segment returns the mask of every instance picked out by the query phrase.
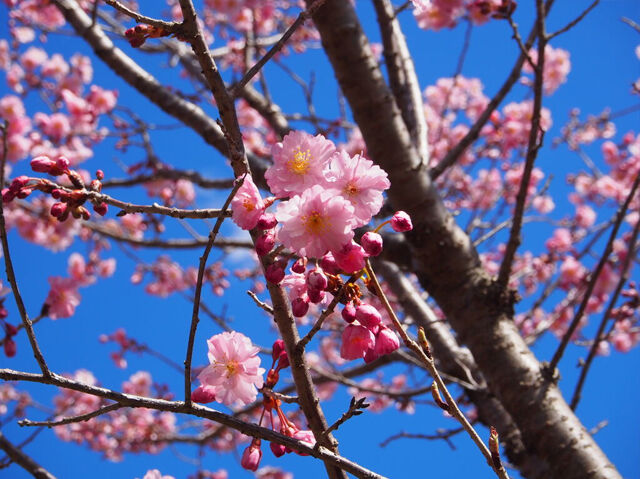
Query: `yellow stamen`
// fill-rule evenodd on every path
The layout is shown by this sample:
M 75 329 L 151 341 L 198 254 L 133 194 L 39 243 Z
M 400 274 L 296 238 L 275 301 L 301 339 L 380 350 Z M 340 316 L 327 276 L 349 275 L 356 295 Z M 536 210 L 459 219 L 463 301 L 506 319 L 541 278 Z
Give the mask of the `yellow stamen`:
M 313 211 L 309 216 L 303 215 L 301 218 L 308 234 L 318 235 L 325 231 L 328 227 L 330 223 L 327 218 L 322 216 L 319 212 Z
M 290 172 L 300 175 L 304 175 L 308 170 L 310 166 L 311 158 L 310 152 L 308 149 L 304 152 L 298 148 L 294 154 L 292 159 L 288 161 L 287 165 Z

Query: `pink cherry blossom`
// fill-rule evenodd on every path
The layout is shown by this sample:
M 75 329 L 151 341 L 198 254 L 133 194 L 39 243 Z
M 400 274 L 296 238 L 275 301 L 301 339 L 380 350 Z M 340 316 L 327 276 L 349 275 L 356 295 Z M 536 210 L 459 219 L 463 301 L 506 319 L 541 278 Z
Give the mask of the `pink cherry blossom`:
M 387 177 L 387 173 L 371 161 L 359 155 L 351 157 L 344 150 L 336 153 L 331 157 L 330 170 L 327 176 L 329 183 L 328 187 L 336 189 L 345 199 L 349 200 L 354 207 L 356 222 L 355 226 L 359 227 L 369 223 L 371 217 L 379 211 L 383 202 L 383 191 L 390 187 L 390 183 Z
M 342 342 L 340 352 L 340 356 L 344 359 L 350 360 L 364 357 L 365 353 L 375 345 L 375 338 L 372 332 L 367 328 L 363 326 L 355 324 L 349 324 L 344 330 L 342 336 Z
M 162 474 L 158 469 L 148 470 L 147 472 L 144 476 L 143 479 L 174 479 L 174 477 L 172 476 L 166 475 L 162 475 Z
M 260 359 L 257 355 L 260 349 L 254 346 L 249 338 L 240 333 L 231 331 L 215 335 L 207 341 L 209 349 L 208 356 L 210 363 L 198 376 L 203 387 L 209 387 L 215 396 L 217 401 L 226 405 L 239 404 L 246 405 L 254 401 L 257 395 L 257 388 L 262 388 L 264 369 L 259 367 Z
M 299 195 L 312 186 L 324 183 L 325 169 L 331 156 L 335 150 L 334 144 L 320 135 L 314 136 L 302 131 L 294 131 L 285 136 L 282 143 L 275 144 L 272 150 L 274 162 L 272 166 L 268 168 L 265 174 L 265 178 L 273 194 L 279 197 L 287 197 L 293 195 Z
M 350 202 L 319 185 L 306 190 L 301 196 L 295 196 L 288 201 L 280 203 L 277 208 L 276 217 L 281 226 L 277 235 L 279 240 L 286 246 L 303 256 L 320 258 L 328 251 L 338 251 L 353 238 L 354 209 Z
M 345 245 L 339 250 L 333 252 L 337 264 L 346 274 L 353 274 L 361 270 L 365 267 L 365 261 L 368 256 L 362 246 L 352 241 L 352 242 Z
M 80 303 L 81 297 L 77 290 L 78 284 L 74 279 L 58 277 L 50 277 L 49 282 L 51 288 L 45 302 L 48 307 L 48 316 L 52 319 L 66 318 L 73 316 L 75 309 Z
M 241 228 L 245 230 L 250 230 L 255 228 L 264 211 L 265 206 L 259 191 L 252 179 L 251 175 L 247 175 L 231 202 L 232 216 L 233 221 Z

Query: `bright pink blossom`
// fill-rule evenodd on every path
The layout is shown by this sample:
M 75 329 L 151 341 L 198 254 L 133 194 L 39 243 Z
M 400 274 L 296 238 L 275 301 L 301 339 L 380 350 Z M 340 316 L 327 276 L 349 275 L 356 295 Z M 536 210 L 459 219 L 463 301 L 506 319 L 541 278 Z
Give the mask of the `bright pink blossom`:
M 368 255 L 362 247 L 362 246 L 352 241 L 352 242 L 345 245 L 338 251 L 333 252 L 337 264 L 346 274 L 352 274 L 362 270 L 365 266 L 365 261 Z
M 282 226 L 278 233 L 278 238 L 283 244 L 302 256 L 306 256 L 320 258 L 329 250 L 334 252 L 339 250 L 353 238 L 353 231 L 354 209 L 349 201 L 318 185 L 307 190 L 300 196 L 295 196 L 290 200 L 279 204 L 276 213 L 276 218 Z
M 302 194 L 305 190 L 315 185 L 324 183 L 325 169 L 331 156 L 335 150 L 334 144 L 321 135 L 314 136 L 302 131 L 294 131 L 285 136 L 282 143 L 277 143 L 272 149 L 274 163 L 265 173 L 265 178 L 273 194 L 279 197 L 285 197 Z
M 248 447 L 244 451 L 241 460 L 241 466 L 245 469 L 255 471 L 258 469 L 262 456 L 262 452 L 260 446 L 260 440 L 254 439 Z
M 387 173 L 371 161 L 359 155 L 352 157 L 345 151 L 336 152 L 331 158 L 330 169 L 326 176 L 329 182 L 328 188 L 335 188 L 345 199 L 349 200 L 354 207 L 356 220 L 355 226 L 359 227 L 369 223 L 373 215 L 379 212 L 383 202 L 383 191 L 390 187 L 390 183 L 387 177 Z
M 48 315 L 51 319 L 55 319 L 71 317 L 74 313 L 76 308 L 80 303 L 81 298 L 77 289 L 78 285 L 76 281 L 70 278 L 54 277 L 50 277 L 49 282 L 51 287 L 45 303 L 48 307 Z
M 260 368 L 259 348 L 253 346 L 249 338 L 240 333 L 231 331 L 215 335 L 207 341 L 209 349 L 208 357 L 211 363 L 197 376 L 203 387 L 209 387 L 215 396 L 217 401 L 226 405 L 239 404 L 246 405 L 254 401 L 257 395 L 257 388 L 262 388 L 264 369 Z

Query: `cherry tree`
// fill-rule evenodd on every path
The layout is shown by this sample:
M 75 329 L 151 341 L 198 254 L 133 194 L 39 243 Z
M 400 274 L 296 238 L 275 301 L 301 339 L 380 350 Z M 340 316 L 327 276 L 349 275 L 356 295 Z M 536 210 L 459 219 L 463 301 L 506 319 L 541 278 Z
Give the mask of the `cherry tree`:
M 295 462 L 331 478 L 380 478 L 393 475 L 368 464 L 345 429 L 369 427 L 386 448 L 392 442 L 464 443 L 474 449 L 464 458 L 479 477 L 574 478 L 622 478 L 578 413 L 580 403 L 604 399 L 583 397 L 593 363 L 632 351 L 640 340 L 638 291 L 633 277 L 640 226 L 640 134 L 616 126 L 638 110 L 640 79 L 626 77 L 628 109 L 587 112 L 550 110 L 571 71 L 571 53 L 556 44 L 598 13 L 600 1 L 572 3 L 568 18 L 553 18 L 554 0 L 414 0 L 395 4 L 389 0 L 223 0 L 147 2 L 108 0 L 4 0 L 6 27 L 0 41 L 0 67 L 4 73 L 0 106 L 2 196 L 0 230 L 5 268 L 0 313 L 5 358 L 0 374 L 1 467 L 45 478 L 63 477 L 73 458 L 59 458 L 53 467 L 43 468 L 36 445 L 54 439 L 89 449 L 108 462 L 146 454 L 152 467 L 136 473 L 143 478 L 227 478 L 226 469 L 209 469 L 209 457 L 237 453 L 231 460 L 260 478 L 291 478 Z M 494 89 L 464 72 L 473 31 L 494 27 L 516 58 Z M 454 74 L 414 61 L 413 52 L 445 35 L 462 40 L 462 48 L 439 44 L 457 64 Z M 152 465 L 157 454 L 183 444 L 196 463 L 181 462 L 170 472 Z M 574 159 L 573 167 L 543 168 L 539 160 L 554 150 Z M 91 344 L 92 357 L 58 358 L 81 343 Z M 413 430 L 400 430 L 384 417 L 413 415 Z M 640 59 L 640 48 L 630 44 L 627 52 L 615 52 L 626 64 Z M 323 56 L 308 79 L 295 66 Z M 567 357 L 580 359 L 574 385 L 560 375 L 575 366 Z M 618 28 L 638 35 L 640 25 L 621 17 Z M 428 473 L 432 465 L 403 456 L 415 471 Z M 84 324 L 100 331 L 99 338 L 83 333 Z M 442 418 L 447 427 L 432 426 L 433 417 Z

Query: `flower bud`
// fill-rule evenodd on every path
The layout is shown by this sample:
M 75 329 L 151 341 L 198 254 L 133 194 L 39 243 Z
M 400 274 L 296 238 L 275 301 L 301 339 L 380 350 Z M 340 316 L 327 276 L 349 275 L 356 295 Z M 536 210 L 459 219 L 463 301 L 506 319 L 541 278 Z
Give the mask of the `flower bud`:
M 280 355 L 278 359 L 277 371 L 278 370 L 283 369 L 289 367 L 290 363 L 287 352 L 283 351 Z
M 309 307 L 309 302 L 303 298 L 297 297 L 292 302 L 292 312 L 294 316 L 299 318 L 303 317 L 307 314 Z
M 215 395 L 212 390 L 212 388 L 200 386 L 194 390 L 191 394 L 191 400 L 194 402 L 204 404 L 212 402 L 216 400 Z
M 268 230 L 272 229 L 277 225 L 277 221 L 275 215 L 271 213 L 263 213 L 259 219 L 257 225 L 258 229 Z
M 353 241 L 351 243 L 346 245 L 338 252 L 334 252 L 334 256 L 338 267 L 348 274 L 352 274 L 362 270 L 365 266 L 366 253 L 362 247 Z
M 308 287 L 314 289 L 322 291 L 326 290 L 328 284 L 328 280 L 326 276 L 322 271 L 317 269 L 313 269 L 307 274 L 306 281 Z
M 12 338 L 8 337 L 5 338 L 4 347 L 4 351 L 7 357 L 13 357 L 16 355 L 17 351 L 17 346 L 15 342 Z
M 6 188 L 2 189 L 2 200 L 4 204 L 10 203 L 15 197 L 16 196 L 14 192 L 12 192 L 9 188 Z
M 284 269 L 280 263 L 277 262 L 270 265 L 266 268 L 265 274 L 265 278 L 270 282 L 274 284 L 278 284 L 285 278 L 285 273 Z
M 273 343 L 272 350 L 272 357 L 273 361 L 275 361 L 279 358 L 281 353 L 286 350 L 285 349 L 285 345 L 283 340 L 282 339 L 278 339 Z
M 383 246 L 383 240 L 381 235 L 377 233 L 373 232 L 367 232 L 362 236 L 361 240 L 361 244 L 366 253 L 371 256 L 378 256 L 382 252 Z
M 291 270 L 295 273 L 301 274 L 305 273 L 308 259 L 304 256 L 303 258 L 299 258 L 292 266 Z
M 410 216 L 406 212 L 402 211 L 397 211 L 393 216 L 391 220 L 391 226 L 395 232 L 404 232 L 409 231 L 413 229 L 413 227 Z
M 339 274 L 340 270 L 332 253 L 330 252 L 325 254 L 320 261 L 320 265 L 324 271 L 330 274 Z
M 275 457 L 279 457 L 283 456 L 286 452 L 286 447 L 282 445 L 272 442 L 270 444 L 270 448 Z
M 8 336 L 13 336 L 17 334 L 18 333 L 18 329 L 13 325 L 9 323 L 5 323 L 5 327 L 6 333 Z M 5 308 L 1 308 L 5 311 L 7 311 L 3 309 Z M 7 315 L 3 316 L 6 317 L 6 316 Z
M 348 360 L 362 358 L 368 350 L 374 347 L 375 342 L 375 338 L 369 329 L 363 326 L 350 324 L 344 329 L 342 336 L 342 341 L 340 353 L 341 358 Z
M 256 246 L 255 244 L 256 251 L 259 256 L 263 256 L 269 253 L 273 248 L 275 244 L 275 235 L 271 232 L 267 232 L 259 237 L 256 241 Z
M 101 203 L 96 205 L 94 203 L 93 207 L 94 211 L 101 216 L 105 216 L 108 210 L 108 205 L 105 203 Z
M 95 174 L 95 177 L 100 181 L 104 179 L 104 172 L 102 170 L 98 169 Z
M 45 173 L 49 173 L 56 165 L 56 161 L 52 160 L 46 156 L 39 156 L 31 160 L 30 165 L 34 172 Z
M 376 356 L 382 356 L 390 353 L 394 351 L 399 348 L 399 340 L 395 332 L 386 327 L 381 327 L 376 336 L 375 350 Z
M 245 469 L 255 471 L 258 469 L 262 456 L 262 452 L 260 448 L 260 439 L 254 439 L 248 447 L 244 450 L 241 460 L 241 466 Z
M 314 304 L 318 304 L 324 300 L 325 296 L 325 292 L 317 289 L 308 289 L 307 291 L 307 295 L 309 299 L 310 302 Z
M 355 322 L 356 316 L 356 309 L 353 305 L 352 303 L 347 303 L 343 309 L 342 310 L 341 314 L 343 319 L 348 323 L 353 323 L 354 320 Z
M 55 217 L 59 218 L 66 212 L 68 207 L 66 203 L 62 203 L 58 202 L 52 205 L 50 210 L 50 214 Z
M 364 326 L 371 329 L 377 326 L 381 323 L 382 319 L 381 315 L 375 307 L 371 305 L 367 304 L 362 304 L 356 308 L 355 313 L 356 319 Z

